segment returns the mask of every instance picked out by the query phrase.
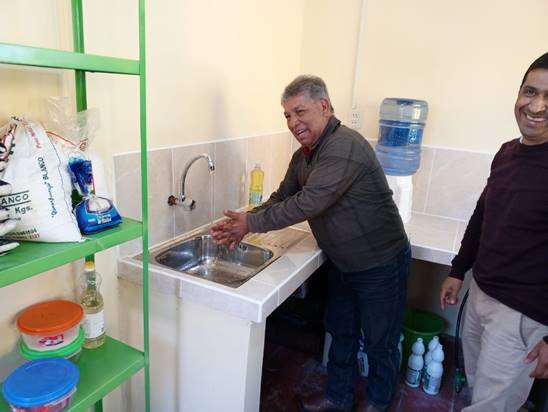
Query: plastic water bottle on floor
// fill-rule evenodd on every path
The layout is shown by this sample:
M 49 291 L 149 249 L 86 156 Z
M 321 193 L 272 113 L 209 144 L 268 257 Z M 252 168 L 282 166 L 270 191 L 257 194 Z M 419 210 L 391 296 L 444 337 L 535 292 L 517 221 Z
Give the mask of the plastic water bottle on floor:
M 364 377 L 368 377 L 369 368 L 368 359 L 367 355 L 364 350 L 364 340 L 362 336 L 359 340 L 359 350 L 357 354 L 358 366 L 359 374 Z
M 422 338 L 418 337 L 416 341 L 412 346 L 411 350 L 412 352 L 408 359 L 407 368 L 405 376 L 405 382 L 408 386 L 413 387 L 418 387 L 420 383 L 420 379 L 422 370 L 424 364 L 423 355 L 425 351 L 425 347 Z
M 398 346 L 399 356 L 399 369 L 401 372 L 403 353 L 403 346 L 404 336 L 402 332 L 400 335 Z
M 427 367 L 431 361 L 433 352 L 439 345 L 439 338 L 438 336 L 434 336 L 430 341 L 428 344 L 428 349 L 424 357 L 424 364 L 421 376 L 421 381 L 424 382 Z
M 443 347 L 440 343 L 437 347 L 432 354 L 432 359 L 427 368 L 426 374 L 423 386 L 423 389 L 427 394 L 434 395 L 438 394 L 441 384 L 442 377 L 443 373 L 443 367 L 442 363 L 444 359 Z

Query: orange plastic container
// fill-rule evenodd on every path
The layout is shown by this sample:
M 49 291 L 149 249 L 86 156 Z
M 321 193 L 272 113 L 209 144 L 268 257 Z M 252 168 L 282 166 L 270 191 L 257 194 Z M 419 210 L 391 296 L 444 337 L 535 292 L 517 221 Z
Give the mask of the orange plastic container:
M 74 341 L 78 336 L 79 326 L 83 316 L 83 309 L 79 304 L 65 300 L 55 300 L 51 301 L 43 302 L 31 306 L 21 312 L 17 319 L 17 326 L 25 343 L 30 349 L 41 351 L 55 350 L 68 345 Z

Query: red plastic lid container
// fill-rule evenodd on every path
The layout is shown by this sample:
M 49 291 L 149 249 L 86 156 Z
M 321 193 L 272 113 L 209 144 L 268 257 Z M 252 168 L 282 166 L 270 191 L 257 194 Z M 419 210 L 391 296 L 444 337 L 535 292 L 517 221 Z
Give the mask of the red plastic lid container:
M 20 332 L 30 335 L 45 335 L 59 333 L 71 328 L 78 324 L 82 320 L 83 314 L 83 309 L 79 304 L 65 300 L 54 300 L 36 304 L 29 307 L 20 314 L 17 320 L 17 326 Z

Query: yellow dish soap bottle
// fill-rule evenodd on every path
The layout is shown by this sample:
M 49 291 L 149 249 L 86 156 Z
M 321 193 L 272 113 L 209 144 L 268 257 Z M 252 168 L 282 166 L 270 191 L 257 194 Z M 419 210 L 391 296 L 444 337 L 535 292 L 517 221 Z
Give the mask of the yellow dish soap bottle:
M 250 186 L 249 199 L 249 207 L 256 207 L 260 205 L 262 201 L 263 190 L 264 172 L 262 171 L 259 163 L 256 163 L 254 168 L 251 172 Z
M 89 349 L 99 348 L 105 341 L 105 336 L 104 305 L 103 297 L 99 290 L 101 280 L 101 276 L 95 271 L 95 263 L 92 261 L 86 261 L 84 267 L 84 273 L 82 277 L 82 293 L 80 302 L 84 310 L 84 317 L 82 326 L 84 330 L 85 336 L 83 347 Z

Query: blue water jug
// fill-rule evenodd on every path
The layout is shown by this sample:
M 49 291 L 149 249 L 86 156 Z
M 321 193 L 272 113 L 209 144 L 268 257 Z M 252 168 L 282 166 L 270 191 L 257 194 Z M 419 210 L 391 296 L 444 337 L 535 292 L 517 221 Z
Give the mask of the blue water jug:
M 376 149 L 376 155 L 386 174 L 396 176 L 410 176 L 419 169 L 422 137 L 428 112 L 428 105 L 426 101 L 406 98 L 385 98 L 380 106 L 379 134 Z

